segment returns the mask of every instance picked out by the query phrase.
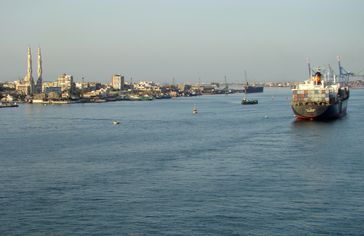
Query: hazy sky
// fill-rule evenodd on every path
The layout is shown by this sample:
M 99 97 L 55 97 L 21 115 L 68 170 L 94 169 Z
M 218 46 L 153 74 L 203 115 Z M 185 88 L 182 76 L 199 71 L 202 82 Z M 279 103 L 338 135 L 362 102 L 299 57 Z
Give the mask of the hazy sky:
M 305 79 L 307 75 L 306 57 L 310 57 L 312 65 L 320 65 L 331 64 L 336 70 L 336 56 L 340 55 L 344 66 L 355 73 L 364 70 L 364 0 L 177 0 L 31 0 L 0 0 L 0 53 L 0 81 L 12 81 L 24 76 L 26 72 L 26 59 L 27 47 L 31 45 L 33 56 L 33 76 L 36 77 L 36 49 L 39 45 L 42 49 L 44 80 L 54 81 L 60 73 L 71 73 L 77 82 L 83 77 L 88 81 L 109 81 L 114 73 L 124 74 L 127 80 L 151 80 L 159 82 L 172 82 L 173 76 L 176 82 L 197 82 L 200 76 L 202 82 L 223 81 L 226 74 L 228 81 L 244 81 L 244 70 L 248 71 L 248 79 L 253 81 L 296 81 Z

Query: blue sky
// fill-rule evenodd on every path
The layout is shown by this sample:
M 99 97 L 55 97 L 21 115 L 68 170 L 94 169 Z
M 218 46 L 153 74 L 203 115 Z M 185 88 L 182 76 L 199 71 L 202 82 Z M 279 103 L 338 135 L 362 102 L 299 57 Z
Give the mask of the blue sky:
M 74 75 L 75 81 L 80 81 L 82 76 L 88 81 L 108 82 L 114 73 L 124 74 L 127 80 L 151 80 L 159 82 L 172 82 L 172 77 L 177 82 L 197 82 L 200 77 L 201 82 L 223 81 L 226 74 L 228 81 L 244 81 L 244 69 L 248 72 L 249 80 L 260 81 L 297 81 L 305 79 L 307 75 L 305 60 L 309 57 L 313 65 L 331 64 L 336 69 L 336 55 L 341 55 L 343 65 L 349 70 L 358 72 L 364 69 L 363 57 L 364 53 L 364 13 L 364 1 L 360 0 L 196 0 L 66 0 L 59 1 L 44 0 L 2 0 L 0 4 L 1 55 L 0 60 L 0 81 L 12 81 L 24 76 L 26 72 L 26 54 L 28 45 L 32 46 L 34 78 L 36 75 L 36 47 L 42 47 L 44 79 L 52 82 L 63 72 Z

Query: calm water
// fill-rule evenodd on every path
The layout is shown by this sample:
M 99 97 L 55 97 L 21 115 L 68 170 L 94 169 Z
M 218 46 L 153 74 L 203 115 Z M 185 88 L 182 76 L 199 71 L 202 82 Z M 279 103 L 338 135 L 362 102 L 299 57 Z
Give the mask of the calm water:
M 22 105 L 16 109 L 0 109 L 0 235 L 364 235 L 364 126 L 362 121 L 364 116 L 364 90 L 352 90 L 348 110 L 349 114 L 345 118 L 331 122 L 296 122 L 290 109 L 290 91 L 286 89 L 266 89 L 263 94 L 255 94 L 250 97 L 259 99 L 259 104 L 254 106 L 240 106 L 241 95 L 223 95 L 142 102 L 120 102 L 100 104 L 79 104 L 55 106 Z M 194 116 L 191 111 L 195 103 L 200 113 Z M 112 120 L 121 120 L 120 126 L 112 125 Z

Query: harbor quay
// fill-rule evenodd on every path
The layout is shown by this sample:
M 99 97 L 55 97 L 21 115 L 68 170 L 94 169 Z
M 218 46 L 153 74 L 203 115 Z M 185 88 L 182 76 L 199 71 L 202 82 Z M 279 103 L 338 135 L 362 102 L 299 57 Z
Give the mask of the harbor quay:
M 0 99 L 3 104 L 9 101 L 20 103 L 45 104 L 93 103 L 99 103 L 124 100 L 133 101 L 149 101 L 155 99 L 167 99 L 175 97 L 184 97 L 206 95 L 240 93 L 244 92 L 244 87 L 246 83 L 228 83 L 225 76 L 225 82 L 200 83 L 194 84 L 160 84 L 150 81 L 127 82 L 124 75 L 120 74 L 115 74 L 111 75 L 108 83 L 94 82 L 89 82 L 82 78 L 82 82 L 76 82 L 71 74 L 65 73 L 61 74 L 53 81 L 46 81 L 43 77 L 43 65 L 41 49 L 37 48 L 37 77 L 33 78 L 32 52 L 30 46 L 27 50 L 27 68 L 25 76 L 21 79 L 15 81 L 5 82 L 0 82 Z M 295 85 L 295 82 L 267 82 L 265 83 L 252 83 L 253 86 L 266 87 L 291 87 Z M 352 81 L 352 87 L 364 87 L 364 82 L 360 80 Z
M 205 94 L 225 94 L 242 92 L 243 86 L 234 86 L 237 88 L 231 88 L 227 83 L 193 84 L 169 84 L 161 85 L 152 81 L 126 82 L 123 74 L 113 74 L 109 83 L 91 82 L 86 82 L 83 77 L 81 82 L 76 82 L 72 74 L 64 73 L 59 75 L 57 79 L 53 81 L 46 81 L 43 77 L 43 65 L 41 49 L 37 48 L 37 78 L 33 78 L 32 51 L 30 47 L 27 50 L 27 68 L 25 76 L 17 81 L 7 82 L 0 82 L 0 99 L 5 99 L 20 103 L 47 104 L 89 103 L 98 103 L 123 100 L 140 101 L 147 101 L 155 99 L 166 99 L 174 97 L 187 96 L 197 96 Z
M 174 85 L 172 84 L 160 85 L 151 81 L 142 81 L 133 83 L 124 82 L 124 77 L 118 74 L 112 76 L 111 82 L 105 84 L 98 82 L 75 82 L 72 75 L 66 74 L 62 74 L 53 82 L 42 82 L 42 87 L 38 92 L 32 84 L 26 81 L 5 82 L 0 84 L 0 99 L 11 97 L 13 101 L 20 103 L 43 104 L 58 104 L 81 103 L 98 103 L 118 101 L 148 101 L 156 99 L 168 99 L 176 97 L 184 97 L 219 94 L 229 94 L 242 92 L 242 89 L 234 89 L 218 83 L 188 85 L 190 84 L 180 84 Z

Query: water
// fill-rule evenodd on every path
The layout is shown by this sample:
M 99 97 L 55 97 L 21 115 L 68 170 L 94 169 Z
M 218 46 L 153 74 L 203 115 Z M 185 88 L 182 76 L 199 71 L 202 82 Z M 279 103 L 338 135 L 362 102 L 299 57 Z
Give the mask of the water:
M 22 105 L 18 108 L 0 110 L 0 235 L 362 235 L 364 231 L 364 134 L 364 127 L 362 123 L 364 90 L 352 90 L 346 118 L 330 122 L 296 122 L 290 109 L 290 91 L 286 89 L 265 89 L 264 94 L 253 94 L 248 97 L 259 99 L 259 105 L 247 106 L 240 105 L 241 95 L 223 95 L 157 100 L 150 102 L 119 102 L 100 104 L 79 104 L 54 106 Z M 199 113 L 192 115 L 193 103 L 197 106 Z M 112 120 L 119 120 L 121 125 L 113 125 Z

